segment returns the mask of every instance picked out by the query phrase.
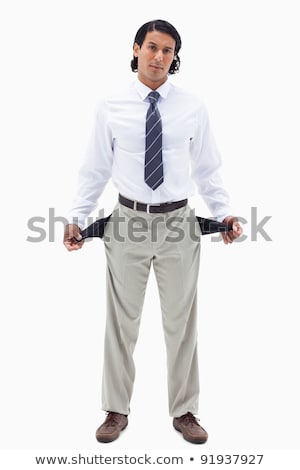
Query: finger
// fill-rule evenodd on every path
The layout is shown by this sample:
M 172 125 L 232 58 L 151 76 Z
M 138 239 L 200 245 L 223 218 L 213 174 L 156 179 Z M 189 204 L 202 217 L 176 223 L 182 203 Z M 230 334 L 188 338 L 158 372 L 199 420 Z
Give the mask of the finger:
M 66 248 L 70 251 L 76 250 L 80 249 L 83 245 L 84 241 L 78 242 L 74 241 L 73 237 L 72 239 L 68 239 L 64 241 L 64 244 Z
M 242 226 L 240 225 L 238 221 L 237 221 L 235 222 L 234 222 L 233 226 L 233 230 L 239 232 L 240 234 L 243 230 L 242 231 Z
M 64 245 L 68 251 L 74 251 L 72 250 L 76 249 L 72 244 L 68 243 L 64 243 Z
M 233 232 L 232 231 L 233 239 L 234 239 L 238 238 L 242 233 L 243 232 L 241 226 L 237 225 L 236 227 L 235 225 Z
M 235 234 L 234 230 L 230 230 L 232 231 L 228 232 L 228 237 L 229 237 L 231 241 L 235 238 Z
M 228 232 L 222 232 L 222 235 L 224 243 L 227 244 L 229 243 L 228 234 Z
M 232 243 L 235 237 L 233 231 L 233 230 L 229 231 L 227 233 L 227 239 L 228 243 Z

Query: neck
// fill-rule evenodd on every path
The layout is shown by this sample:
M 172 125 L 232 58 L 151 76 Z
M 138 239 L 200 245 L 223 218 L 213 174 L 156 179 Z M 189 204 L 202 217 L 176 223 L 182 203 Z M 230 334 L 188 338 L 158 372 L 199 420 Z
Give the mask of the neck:
M 167 77 L 163 80 L 156 82 L 151 81 L 146 79 L 144 79 L 139 76 L 138 77 L 139 81 L 149 88 L 154 91 L 156 90 L 163 84 L 167 81 Z

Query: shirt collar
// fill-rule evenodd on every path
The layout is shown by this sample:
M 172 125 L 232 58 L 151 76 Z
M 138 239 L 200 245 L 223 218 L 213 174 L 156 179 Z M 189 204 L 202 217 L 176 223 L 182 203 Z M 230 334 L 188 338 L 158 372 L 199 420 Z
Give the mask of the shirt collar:
M 135 88 L 138 93 L 142 99 L 143 100 L 145 100 L 150 92 L 154 90 L 151 89 L 145 85 L 137 78 L 135 82 L 134 81 Z M 155 90 L 159 93 L 162 98 L 166 99 L 170 89 L 171 84 L 170 83 L 168 79 L 160 86 L 160 87 Z

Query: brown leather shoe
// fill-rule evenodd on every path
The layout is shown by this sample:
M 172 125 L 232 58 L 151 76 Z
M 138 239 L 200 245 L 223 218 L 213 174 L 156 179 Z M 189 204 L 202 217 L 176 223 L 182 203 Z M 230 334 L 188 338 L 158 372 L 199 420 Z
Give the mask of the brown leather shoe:
M 206 442 L 208 435 L 206 431 L 199 425 L 197 418 L 191 413 L 189 412 L 184 415 L 180 417 L 173 419 L 173 425 L 175 429 L 183 434 L 184 439 L 192 443 L 199 444 Z
M 116 440 L 119 436 L 122 430 L 124 430 L 128 424 L 128 420 L 126 415 L 121 414 L 114 412 L 108 412 L 105 420 L 101 426 L 97 429 L 96 434 L 96 439 L 100 442 L 107 443 Z

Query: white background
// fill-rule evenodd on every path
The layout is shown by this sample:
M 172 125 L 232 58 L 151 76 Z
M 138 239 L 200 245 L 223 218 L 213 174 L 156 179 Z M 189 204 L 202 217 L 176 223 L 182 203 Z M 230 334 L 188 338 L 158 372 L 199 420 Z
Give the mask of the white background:
M 49 208 L 55 208 L 56 216 L 66 216 L 76 187 L 77 173 L 90 132 L 96 99 L 134 77 L 129 67 L 135 33 L 142 24 L 154 18 L 166 19 L 175 25 L 183 40 L 181 73 L 169 79 L 181 86 L 194 90 L 207 104 L 217 142 L 223 157 L 223 176 L 237 214 L 248 220 L 244 227 L 247 240 L 229 246 L 212 242 L 210 237 L 203 237 L 199 287 L 199 350 L 201 389 L 199 416 L 210 437 L 204 449 L 299 449 L 299 400 L 298 203 L 299 116 L 300 102 L 299 50 L 300 36 L 297 1 L 237 0 L 160 1 L 28 0 L 1 2 L 0 16 L 1 74 L 1 271 L 1 401 L 0 441 L 2 449 L 194 449 L 173 428 L 168 414 L 165 354 L 156 281 L 152 273 L 147 289 L 140 335 L 135 354 L 137 372 L 129 426 L 117 441 L 107 446 L 97 443 L 93 434 L 104 418 L 100 401 L 105 299 L 105 264 L 104 247 L 100 239 L 87 243 L 81 251 L 69 254 L 62 244 L 63 224 L 56 222 L 54 241 L 49 241 Z M 257 207 L 259 221 L 265 216 L 273 216 L 264 227 L 273 241 L 267 242 L 259 233 L 256 241 L 251 238 L 251 207 Z M 26 238 L 35 235 L 27 227 L 28 219 L 43 216 L 47 237 L 42 243 L 29 243 Z M 109 183 L 98 203 L 108 215 L 116 202 L 117 191 Z M 198 195 L 190 200 L 199 215 L 210 215 Z

